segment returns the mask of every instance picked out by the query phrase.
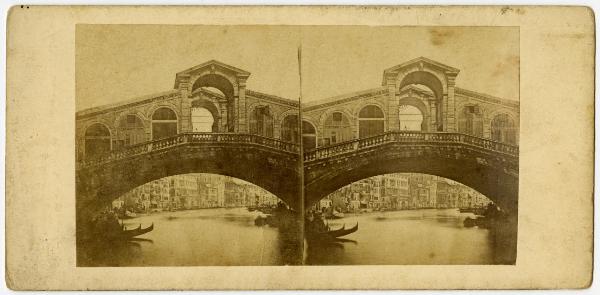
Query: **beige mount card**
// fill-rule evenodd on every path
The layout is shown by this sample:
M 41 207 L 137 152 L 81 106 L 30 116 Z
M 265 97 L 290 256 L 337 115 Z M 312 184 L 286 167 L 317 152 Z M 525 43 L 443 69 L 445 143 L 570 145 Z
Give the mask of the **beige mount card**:
M 9 11 L 7 37 L 6 284 L 14 290 L 357 289 L 442 289 L 585 288 L 591 284 L 593 246 L 594 11 L 579 7 L 183 7 L 15 6 Z

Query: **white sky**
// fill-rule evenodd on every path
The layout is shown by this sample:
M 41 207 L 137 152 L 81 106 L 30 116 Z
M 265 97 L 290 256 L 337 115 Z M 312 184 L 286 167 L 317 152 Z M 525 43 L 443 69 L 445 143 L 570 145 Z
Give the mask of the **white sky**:
M 381 86 L 382 70 L 417 57 L 423 56 L 460 69 L 456 82 L 459 87 L 513 100 L 519 100 L 519 32 L 517 27 L 428 27 L 304 26 L 178 26 L 156 25 L 78 25 L 76 36 L 76 80 L 77 110 L 123 101 L 135 97 L 172 89 L 176 73 L 209 60 L 214 59 L 251 72 L 246 88 L 297 100 L 299 90 L 297 48 L 302 43 L 303 71 L 303 98 L 305 102 Z

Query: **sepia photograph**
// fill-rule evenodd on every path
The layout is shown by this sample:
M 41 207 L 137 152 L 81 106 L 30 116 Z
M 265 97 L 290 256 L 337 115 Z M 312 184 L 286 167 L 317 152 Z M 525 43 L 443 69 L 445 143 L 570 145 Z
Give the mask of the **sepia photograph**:
M 161 266 L 244 265 L 515 264 L 518 200 L 519 76 L 519 29 L 513 27 L 210 26 L 129 25 L 78 25 L 76 29 L 77 266 Z
M 8 290 L 415 290 L 584 289 L 592 286 L 594 258 L 594 142 L 595 14 L 589 7 L 557 6 L 55 6 L 11 6 L 6 19 L 6 124 L 5 279 Z

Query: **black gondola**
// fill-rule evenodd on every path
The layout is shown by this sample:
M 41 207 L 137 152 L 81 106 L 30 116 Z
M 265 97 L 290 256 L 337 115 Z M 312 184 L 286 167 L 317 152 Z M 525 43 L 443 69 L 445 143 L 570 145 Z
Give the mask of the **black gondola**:
M 122 233 L 120 233 L 121 238 L 124 239 L 128 239 L 144 234 L 153 230 L 153 222 L 149 227 L 145 228 L 143 228 L 142 229 L 141 224 L 136 228 L 131 230 L 123 230 Z

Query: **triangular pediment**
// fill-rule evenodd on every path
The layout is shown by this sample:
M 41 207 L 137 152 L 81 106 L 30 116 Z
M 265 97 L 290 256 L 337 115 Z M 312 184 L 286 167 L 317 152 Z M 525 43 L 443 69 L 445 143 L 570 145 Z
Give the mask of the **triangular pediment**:
M 392 74 L 400 72 L 403 68 L 412 67 L 416 65 L 418 67 L 423 67 L 428 66 L 442 71 L 445 73 L 457 73 L 461 70 L 424 57 L 419 57 L 406 62 L 392 67 L 384 70 L 384 74 Z
M 240 76 L 249 76 L 250 74 L 249 72 L 221 62 L 216 60 L 211 60 L 206 62 L 187 69 L 183 71 L 177 73 L 177 75 L 187 74 L 191 75 L 204 70 L 207 68 L 212 69 L 218 69 L 222 71 L 227 72 L 233 73 Z
M 195 66 L 179 72 L 176 74 L 175 87 L 176 88 L 181 80 L 188 77 L 207 71 L 212 72 L 219 72 L 226 73 L 233 76 L 240 78 L 247 78 L 250 74 L 250 72 L 246 71 L 230 65 L 226 64 L 216 60 L 211 60 Z

